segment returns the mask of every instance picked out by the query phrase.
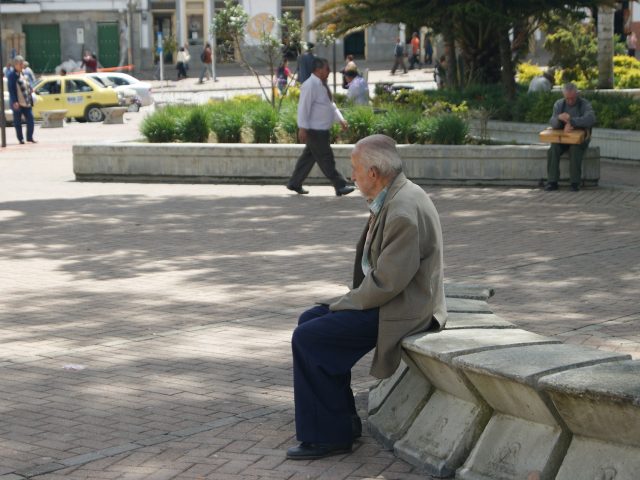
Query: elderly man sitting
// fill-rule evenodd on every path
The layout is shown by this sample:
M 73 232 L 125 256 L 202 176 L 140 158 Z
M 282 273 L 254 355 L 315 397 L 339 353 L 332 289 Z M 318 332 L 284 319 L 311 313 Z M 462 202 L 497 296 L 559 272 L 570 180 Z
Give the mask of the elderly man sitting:
M 384 135 L 374 135 L 358 141 L 352 153 L 352 178 L 367 201 L 370 217 L 356 247 L 353 286 L 348 293 L 332 302 L 315 306 L 301 315 L 292 338 L 296 434 L 300 444 L 287 450 L 287 458 L 294 460 L 308 460 L 349 452 L 355 439 L 360 436 L 361 424 L 356 412 L 353 393 L 350 387 L 351 369 L 361 357 L 376 348 L 370 373 L 379 378 L 391 377 L 400 363 L 402 339 L 411 334 L 444 327 L 447 316 L 443 283 L 443 242 L 438 213 L 429 197 L 422 188 L 410 182 L 402 172 L 402 163 L 393 139 Z
M 575 145 L 552 143 L 548 152 L 547 172 L 548 180 L 545 190 L 550 191 L 558 190 L 560 156 L 568 150 L 570 159 L 570 182 L 572 191 L 578 191 L 582 177 L 581 168 L 583 158 L 591 137 L 591 129 L 596 121 L 595 114 L 590 102 L 580 97 L 576 86 L 572 83 L 568 83 L 563 86 L 563 99 L 558 100 L 554 105 L 550 123 L 551 127 L 555 129 L 562 129 L 566 132 L 570 132 L 577 128 L 582 128 L 588 131 L 583 143 Z

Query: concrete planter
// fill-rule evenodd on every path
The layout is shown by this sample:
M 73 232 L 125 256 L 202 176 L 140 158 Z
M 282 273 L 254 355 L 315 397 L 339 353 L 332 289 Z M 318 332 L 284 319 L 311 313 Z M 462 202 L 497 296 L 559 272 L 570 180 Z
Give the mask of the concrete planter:
M 203 183 L 239 183 L 280 184 L 286 182 L 304 146 L 298 145 L 229 144 L 169 144 L 121 143 L 117 144 L 94 144 L 76 145 L 73 149 L 75 177 L 81 181 L 160 182 Z M 477 146 L 400 145 L 399 150 L 405 163 L 407 177 L 420 184 L 537 186 L 546 176 L 547 147 L 538 145 Z M 583 177 L 585 185 L 597 185 L 600 174 L 599 153 L 597 149 L 589 149 L 583 167 Z M 348 176 L 351 170 L 350 163 L 351 145 L 334 145 L 338 169 Z M 328 183 L 319 169 L 314 167 L 307 184 Z M 568 160 L 563 158 L 561 165 L 561 180 L 568 179 Z
M 593 128 L 590 146 L 600 148 L 600 156 L 607 159 L 640 161 L 640 131 Z M 511 142 L 521 144 L 539 144 L 538 133 L 549 126 L 545 124 L 537 124 L 496 121 L 488 121 L 486 135 L 491 139 L 502 142 Z M 480 122 L 472 122 L 470 128 L 472 135 L 480 135 Z

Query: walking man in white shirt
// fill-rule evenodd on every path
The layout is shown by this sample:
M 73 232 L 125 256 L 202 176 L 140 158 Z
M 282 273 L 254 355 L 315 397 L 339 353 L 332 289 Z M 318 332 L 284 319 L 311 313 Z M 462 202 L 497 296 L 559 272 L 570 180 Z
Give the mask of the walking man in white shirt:
M 298 118 L 299 140 L 306 145 L 298 160 L 287 185 L 288 189 L 300 194 L 310 193 L 302 186 L 316 161 L 324 175 L 330 180 L 334 187 L 337 196 L 346 195 L 354 191 L 354 186 L 348 185 L 345 178 L 336 168 L 334 155 L 330 143 L 330 129 L 334 123 L 340 123 L 344 129 L 348 125 L 333 101 L 327 82 L 330 71 L 329 65 L 326 59 L 315 57 L 313 63 L 313 73 L 303 84 L 301 88 L 298 110 Z

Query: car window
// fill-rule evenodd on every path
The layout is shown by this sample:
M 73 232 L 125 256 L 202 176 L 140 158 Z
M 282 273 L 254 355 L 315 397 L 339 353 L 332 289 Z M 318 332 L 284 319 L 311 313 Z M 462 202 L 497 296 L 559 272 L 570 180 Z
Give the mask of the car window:
M 108 77 L 109 79 L 119 86 L 124 85 L 129 85 L 129 82 L 122 78 L 118 77 Z
M 91 78 L 95 81 L 100 85 L 106 87 L 107 85 L 105 82 L 105 80 L 103 78 L 91 76 Z
M 89 84 L 82 80 L 76 79 L 70 79 L 65 81 L 65 88 L 67 93 L 89 92 L 93 91 L 92 87 Z
M 109 87 L 114 87 L 118 85 L 112 81 L 110 77 L 100 77 L 101 83 L 106 86 Z
M 36 93 L 39 95 L 60 94 L 61 90 L 61 84 L 60 80 L 53 80 L 44 83 L 36 89 Z

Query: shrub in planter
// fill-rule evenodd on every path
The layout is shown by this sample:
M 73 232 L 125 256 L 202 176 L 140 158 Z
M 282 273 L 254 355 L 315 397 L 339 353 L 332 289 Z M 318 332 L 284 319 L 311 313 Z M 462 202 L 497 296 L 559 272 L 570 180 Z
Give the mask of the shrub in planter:
M 415 139 L 418 143 L 427 144 L 458 145 L 464 144 L 468 131 L 468 125 L 459 115 L 447 113 L 432 117 L 424 117 L 417 122 L 414 128 L 414 133 Z
M 206 110 L 202 107 L 195 107 L 176 122 L 177 138 L 183 142 L 207 143 L 209 138 L 210 128 Z
M 297 104 L 294 102 L 290 102 L 284 101 L 279 113 L 276 127 L 278 138 L 280 143 L 296 143 L 297 139 Z
M 517 70 L 517 80 L 519 84 L 528 87 L 532 79 L 538 76 L 542 75 L 543 71 L 540 67 L 529 62 L 525 62 L 518 65 Z
M 512 118 L 514 121 L 538 123 L 547 123 L 551 116 L 553 109 L 553 104 L 563 96 L 557 92 L 534 92 L 518 96 L 516 100 Z
M 390 108 L 386 113 L 374 116 L 374 122 L 370 133 L 374 134 L 384 134 L 389 136 L 394 139 L 397 143 L 412 143 L 414 136 L 414 127 L 420 118 L 420 112 L 415 110 Z
M 244 124 L 244 112 L 231 102 L 224 102 L 210 109 L 209 120 L 211 130 L 215 133 L 218 143 L 239 143 L 241 139 L 242 131 Z
M 374 112 L 369 106 L 357 106 L 344 110 L 344 117 L 348 124 L 348 130 L 341 133 L 340 138 L 346 143 L 354 143 L 367 136 L 371 133 L 371 129 L 374 122 Z
M 245 115 L 246 122 L 252 133 L 254 143 L 272 143 L 275 139 L 275 131 L 278 120 L 278 116 L 276 112 L 269 103 L 262 101 L 254 105 L 252 109 L 248 109 Z
M 172 142 L 176 140 L 178 132 L 177 127 L 177 118 L 167 109 L 161 109 L 146 117 L 141 124 L 140 131 L 150 143 L 161 143 Z

